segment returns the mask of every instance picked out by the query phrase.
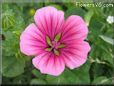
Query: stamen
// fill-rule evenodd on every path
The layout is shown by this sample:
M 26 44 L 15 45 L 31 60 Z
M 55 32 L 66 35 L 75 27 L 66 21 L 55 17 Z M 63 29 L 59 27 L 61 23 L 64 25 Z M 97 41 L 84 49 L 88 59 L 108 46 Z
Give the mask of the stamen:
M 60 33 L 56 35 L 54 40 L 57 41 L 59 41 L 61 36 L 61 33 Z
M 49 46 L 52 46 L 51 40 L 47 35 L 46 37 L 46 41 Z
M 45 51 L 49 51 L 49 52 L 53 49 L 51 48 L 46 48 Z
M 63 44 L 61 44 L 57 47 L 60 48 L 64 48 L 66 46 Z
M 58 50 L 54 49 L 54 54 L 58 56 L 60 55 L 58 54 L 60 54 Z

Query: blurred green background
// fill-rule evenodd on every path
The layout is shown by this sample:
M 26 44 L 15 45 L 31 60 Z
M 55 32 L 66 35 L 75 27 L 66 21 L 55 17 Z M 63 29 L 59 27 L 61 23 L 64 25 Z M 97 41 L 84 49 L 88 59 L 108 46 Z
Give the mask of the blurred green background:
M 113 13 L 113 7 L 82 7 L 78 6 L 73 2 L 69 3 L 61 2 L 42 2 L 36 3 L 30 2 L 32 3 L 2 3 L 2 35 L 1 33 L 2 39 L 2 84 L 114 84 L 114 63 L 113 48 L 114 31 L 114 27 L 113 29 L 114 24 L 109 24 L 106 20 L 108 16 L 114 16 Z M 19 48 L 20 36 L 21 33 L 25 28 L 27 26 L 31 23 L 34 22 L 33 17 L 36 10 L 45 6 L 53 6 L 60 10 L 63 10 L 65 13 L 65 18 L 73 14 L 81 16 L 86 22 L 88 26 L 89 29 L 89 33 L 87 38 L 86 41 L 88 41 L 91 47 L 91 50 L 88 56 L 88 59 L 86 63 L 80 67 L 73 70 L 69 70 L 67 67 L 65 70 L 60 76 L 54 77 L 55 76 L 41 74 L 39 71 L 34 68 L 31 62 L 31 58 L 21 53 Z

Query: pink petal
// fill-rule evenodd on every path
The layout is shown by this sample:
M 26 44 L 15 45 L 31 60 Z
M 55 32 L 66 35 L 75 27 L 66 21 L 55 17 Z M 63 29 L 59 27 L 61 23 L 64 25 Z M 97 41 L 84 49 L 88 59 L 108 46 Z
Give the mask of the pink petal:
M 64 70 L 65 66 L 64 59 L 63 61 L 62 57 L 57 57 L 52 54 L 48 53 L 43 53 L 45 54 L 38 55 L 37 57 L 33 58 L 32 62 L 35 67 L 41 71 L 41 73 L 48 74 L 56 76 L 60 75 Z
M 71 44 L 64 49 L 63 49 L 62 53 L 62 57 L 64 58 L 66 66 L 70 68 L 71 69 L 77 68 L 78 67 L 85 63 L 87 59 L 88 52 L 90 51 L 90 47 L 88 43 L 83 41 L 80 41 L 74 44 Z
M 63 30 L 61 41 L 66 42 L 80 39 L 84 40 L 86 38 L 88 31 L 88 29 L 85 23 L 81 17 L 79 16 L 73 15 L 69 17 L 66 21 L 62 30 Z
M 34 25 L 33 23 L 29 25 L 21 35 L 20 40 L 20 46 L 21 52 L 22 52 L 27 55 L 37 55 L 41 53 L 42 51 L 43 53 L 43 49 L 47 46 L 45 40 L 45 39 L 42 34 L 38 29 L 35 24 Z
M 34 18 L 35 22 L 38 26 L 38 27 L 43 34 L 50 36 L 51 39 L 53 40 L 53 39 L 56 33 L 57 34 L 59 31 L 60 33 L 60 30 L 62 27 L 64 23 L 64 12 L 60 11 L 59 12 L 56 8 L 49 6 L 42 8 L 36 11 Z

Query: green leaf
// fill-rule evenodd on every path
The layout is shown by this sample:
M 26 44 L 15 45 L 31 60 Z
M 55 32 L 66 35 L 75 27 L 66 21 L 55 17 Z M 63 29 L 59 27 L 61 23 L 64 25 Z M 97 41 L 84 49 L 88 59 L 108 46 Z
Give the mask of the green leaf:
M 57 76 L 47 75 L 46 80 L 48 84 L 58 84 L 56 85 L 60 84 L 64 84 L 69 83 L 66 81 L 68 80 L 64 78 L 63 74 L 59 76 Z
M 7 31 L 2 33 L 4 34 L 6 38 L 2 43 L 2 51 L 3 51 L 2 56 L 3 58 L 2 59 L 3 65 L 2 63 L 3 73 L 2 72 L 3 76 L 10 77 L 14 77 L 19 75 L 23 73 L 24 72 L 25 64 L 25 60 L 26 62 L 25 57 L 25 56 L 20 53 L 19 43 L 19 39 L 17 38 L 16 37 L 14 33 L 13 35 L 11 31 Z
M 10 10 L 6 10 L 6 11 L 2 13 L 2 26 L 4 30 L 6 30 L 12 26 L 16 25 L 15 24 L 15 22 L 14 13 L 12 9 L 8 9 Z
M 42 79 L 38 79 L 36 78 L 31 80 L 30 84 L 34 85 L 35 84 L 46 84 L 46 81 Z
M 89 23 L 89 28 L 88 26 L 89 30 L 88 39 L 91 43 L 92 41 L 92 44 L 97 44 L 95 43 L 101 42 L 97 40 L 99 39 L 98 35 L 101 34 L 100 28 L 102 28 L 103 24 L 99 21 L 103 21 L 99 18 L 96 18 L 96 16 L 92 16 L 92 18 L 90 22 Z M 97 23 L 98 22 L 100 23 Z
M 109 66 L 105 64 L 92 63 L 91 66 L 90 70 L 91 68 L 91 76 L 94 78 L 96 78 L 100 76 L 112 77 L 113 71 L 112 67 Z M 106 71 L 105 72 L 105 70 L 106 70 Z
M 22 32 L 25 27 L 25 23 L 24 19 L 20 14 L 17 18 L 16 16 L 16 23 L 13 29 L 16 30 L 22 30 Z
M 40 79 L 45 79 L 46 75 L 41 73 L 39 70 L 35 69 L 33 69 L 32 72 L 32 74 L 36 77 Z
M 3 62 L 2 66 L 3 70 L 2 68 L 3 71 L 2 72 L 3 76 L 10 77 L 14 77 L 19 75 L 23 73 L 24 72 L 25 62 L 24 60 L 20 60 L 16 58 L 13 56 L 5 56 L 4 58 L 3 56 L 2 62 Z
M 92 83 L 93 84 L 111 84 L 112 80 L 111 82 L 111 79 L 109 79 L 105 76 L 99 76 L 101 77 L 96 77 Z
M 89 61 L 85 61 L 87 62 L 80 67 L 73 70 L 73 73 L 77 74 L 76 75 L 76 80 L 77 78 L 76 83 L 79 84 L 89 84 L 90 82 L 89 72 L 90 66 L 90 62 Z
M 114 39 L 111 38 L 103 35 L 100 35 L 101 40 L 102 39 L 106 42 L 110 44 L 114 45 Z
M 32 72 L 34 76 L 39 77 L 41 76 L 41 74 L 39 70 L 33 69 Z
M 68 8 L 68 9 L 65 13 L 65 18 L 69 17 L 71 15 L 78 15 L 84 18 L 84 16 L 86 12 L 85 10 L 79 7 L 76 7 L 75 6 Z
M 87 25 L 88 27 L 89 25 L 90 21 L 94 13 L 93 10 L 89 10 L 85 15 L 84 18 Z

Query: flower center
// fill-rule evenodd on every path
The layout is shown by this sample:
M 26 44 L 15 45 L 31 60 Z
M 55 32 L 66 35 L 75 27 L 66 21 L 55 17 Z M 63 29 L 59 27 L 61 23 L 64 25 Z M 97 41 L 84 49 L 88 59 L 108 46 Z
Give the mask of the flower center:
M 54 41 L 52 41 L 52 48 L 57 49 L 60 44 L 60 42 Z
M 65 47 L 66 46 L 62 43 L 60 43 L 61 33 L 60 33 L 56 35 L 53 41 L 48 37 L 50 36 L 46 36 L 46 41 L 48 45 L 48 46 L 45 50 L 49 52 L 51 52 L 58 56 L 60 55 L 60 49 Z

